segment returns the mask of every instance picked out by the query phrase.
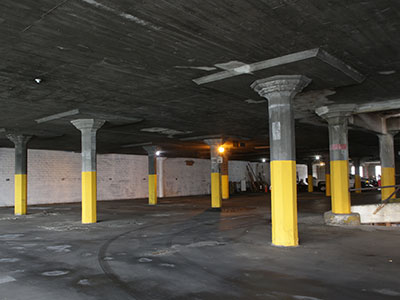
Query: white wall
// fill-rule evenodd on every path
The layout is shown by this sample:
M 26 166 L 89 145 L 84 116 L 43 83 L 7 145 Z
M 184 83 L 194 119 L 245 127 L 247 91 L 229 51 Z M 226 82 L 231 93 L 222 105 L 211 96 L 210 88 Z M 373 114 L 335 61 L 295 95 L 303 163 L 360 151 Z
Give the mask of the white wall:
M 305 183 L 308 175 L 307 169 L 307 165 L 305 164 L 297 164 L 296 166 L 296 170 L 299 182 L 302 178 Z
M 167 158 L 164 162 L 164 190 L 165 196 L 179 196 L 196 195 L 209 194 L 210 192 L 211 179 L 210 174 L 210 161 L 205 159 L 179 158 Z M 194 161 L 192 166 L 187 165 L 185 161 Z
M 127 199 L 148 197 L 148 160 L 147 156 L 135 155 L 107 154 L 105 155 L 97 155 L 97 162 L 98 180 L 97 178 L 98 196 L 98 200 L 104 200 Z
M 81 153 L 41 150 L 28 150 L 28 201 L 30 205 L 35 204 L 77 202 L 81 201 Z M 114 154 L 97 155 L 98 187 L 98 200 L 107 200 L 144 198 L 148 196 L 148 180 L 147 176 L 148 164 L 147 156 Z M 169 158 L 163 161 L 164 197 L 175 196 L 201 195 L 210 193 L 210 161 L 206 159 L 178 158 Z M 14 198 L 14 149 L 0 148 L 0 206 L 13 206 Z M 248 180 L 246 166 L 248 162 L 242 161 L 229 161 L 229 173 L 230 181 L 240 181 L 244 179 Z M 260 173 L 269 183 L 269 163 L 250 163 L 256 174 Z M 186 160 L 191 160 L 195 163 L 191 166 L 186 165 Z

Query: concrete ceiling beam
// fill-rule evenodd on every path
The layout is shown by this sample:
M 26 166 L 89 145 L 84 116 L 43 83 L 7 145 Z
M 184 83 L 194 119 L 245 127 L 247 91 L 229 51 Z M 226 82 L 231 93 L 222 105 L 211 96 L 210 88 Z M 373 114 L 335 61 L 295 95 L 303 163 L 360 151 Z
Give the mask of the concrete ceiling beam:
M 386 127 L 388 132 L 391 132 L 396 133 L 400 131 L 400 117 L 395 117 L 397 118 L 390 118 L 386 119 Z
M 380 134 L 387 132 L 386 120 L 379 115 L 378 114 L 374 114 L 368 113 L 370 114 L 362 114 L 352 115 L 349 119 L 349 124 L 358 127 Z
M 366 113 L 377 112 L 400 109 L 400 99 L 393 99 L 391 100 L 376 102 L 367 103 L 358 105 L 355 110 L 354 114 Z

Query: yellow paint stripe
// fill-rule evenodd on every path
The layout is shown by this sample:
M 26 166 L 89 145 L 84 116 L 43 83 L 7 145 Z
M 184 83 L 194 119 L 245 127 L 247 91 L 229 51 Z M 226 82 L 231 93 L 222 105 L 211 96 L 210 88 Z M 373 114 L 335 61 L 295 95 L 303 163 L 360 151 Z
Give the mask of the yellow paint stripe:
M 221 208 L 221 192 L 220 177 L 220 173 L 211 173 L 211 204 L 212 208 Z
M 325 174 L 325 180 L 326 188 L 325 193 L 327 197 L 331 196 L 331 178 L 330 174 Z
M 336 160 L 330 162 L 331 166 L 331 170 L 332 200 L 332 212 L 336 214 L 349 214 L 351 211 L 351 207 L 349 187 L 349 171 L 348 160 Z
M 312 175 L 308 175 L 308 192 L 313 192 L 313 179 Z
M 272 195 L 271 204 L 272 228 L 272 244 L 279 246 L 298 246 L 298 240 L 297 209 L 297 198 L 296 175 L 296 162 L 291 160 L 286 161 L 271 161 L 271 191 Z
M 95 171 L 91 171 L 87 172 L 82 172 L 82 223 L 86 224 L 91 223 L 97 223 L 97 212 L 96 208 L 97 196 L 97 177 Z
M 15 174 L 15 204 L 14 211 L 15 215 L 25 215 L 27 212 L 27 175 L 25 174 Z
M 361 188 L 361 179 L 360 175 L 355 175 L 355 186 L 353 186 L 357 189 Z M 354 192 L 358 193 L 361 193 L 361 190 L 357 190 Z
M 389 168 L 385 167 L 387 168 L 382 168 L 381 173 L 381 184 L 382 186 L 386 186 L 395 185 L 395 168 Z M 381 193 L 382 201 L 388 198 L 395 190 L 395 188 L 383 188 L 382 190 L 381 188 Z M 394 196 L 393 196 L 394 198 L 396 197 Z
M 155 174 L 151 174 L 148 176 L 149 180 L 148 186 L 149 188 L 149 205 L 156 205 L 157 203 L 157 175 Z
M 227 175 L 221 175 L 221 183 L 222 195 L 222 199 L 229 199 L 229 176 Z

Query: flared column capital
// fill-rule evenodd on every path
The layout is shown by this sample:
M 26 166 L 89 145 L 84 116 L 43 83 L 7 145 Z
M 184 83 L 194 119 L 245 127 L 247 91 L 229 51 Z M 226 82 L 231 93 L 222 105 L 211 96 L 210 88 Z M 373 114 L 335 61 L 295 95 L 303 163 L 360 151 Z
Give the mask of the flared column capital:
M 256 81 L 251 84 L 251 88 L 253 89 L 262 97 L 269 99 L 274 96 L 288 96 L 292 98 L 298 93 L 302 91 L 306 86 L 310 84 L 311 80 L 307 77 L 302 75 L 279 75 L 261 79 Z
M 106 120 L 98 119 L 75 119 L 77 120 L 72 120 L 71 122 L 77 129 L 81 131 L 84 130 L 89 130 L 96 131 L 104 125 L 105 121 Z

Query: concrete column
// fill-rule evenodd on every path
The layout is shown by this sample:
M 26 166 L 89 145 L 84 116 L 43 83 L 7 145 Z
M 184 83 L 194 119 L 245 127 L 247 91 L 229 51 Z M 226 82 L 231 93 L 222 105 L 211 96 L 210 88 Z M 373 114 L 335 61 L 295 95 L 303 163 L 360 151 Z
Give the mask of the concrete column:
M 361 188 L 361 184 L 360 169 L 360 159 L 356 158 L 354 159 L 353 160 L 353 164 L 355 168 L 355 175 L 354 180 L 355 178 L 354 188 L 359 189 Z M 358 193 L 361 193 L 361 190 L 357 190 L 354 192 Z
M 328 107 L 326 106 L 316 109 L 316 114 L 328 121 L 330 150 L 330 160 L 332 192 L 332 214 L 345 214 L 349 215 L 351 212 L 351 207 L 349 187 L 349 173 L 348 150 L 348 118 L 355 109 L 355 105 L 349 104 L 344 104 L 342 105 L 333 105 Z
M 293 113 L 292 100 L 296 94 L 302 91 L 312 80 L 304 76 L 296 75 L 286 75 L 284 76 L 275 76 L 255 81 L 251 86 L 260 96 L 264 97 L 268 100 L 269 120 L 270 156 L 271 176 L 271 190 L 272 194 L 271 205 L 272 233 L 272 243 L 277 246 L 298 246 L 297 201 L 296 168 L 295 151 L 295 122 Z
M 163 198 L 164 196 L 164 174 L 164 161 L 168 158 L 166 157 L 157 157 L 157 167 L 156 172 L 157 170 L 158 185 L 157 183 L 158 189 L 158 196 L 159 198 Z
M 313 160 L 308 160 L 307 162 L 307 166 L 308 180 L 307 178 L 308 184 L 308 192 L 313 192 Z
M 227 150 L 225 150 L 225 151 L 222 157 L 223 157 L 223 161 L 221 165 L 221 185 L 222 195 L 222 199 L 229 199 L 229 183 L 228 164 L 229 156 L 227 152 Z
M 31 138 L 31 136 L 24 135 L 20 134 L 7 134 L 7 138 L 13 142 L 15 146 L 15 162 L 14 189 L 15 193 L 14 198 L 15 199 L 14 212 L 15 215 L 25 215 L 27 212 L 27 144 Z
M 381 185 L 386 186 L 395 185 L 395 159 L 394 150 L 393 133 L 387 133 L 378 135 L 379 139 L 380 150 L 381 170 Z M 388 198 L 395 190 L 395 188 L 382 188 L 381 191 L 381 199 L 382 201 Z
M 149 188 L 148 197 L 148 204 L 151 205 L 156 205 L 157 203 L 157 157 L 156 152 L 158 151 L 158 147 L 154 146 L 145 146 L 143 147 L 148 154 L 148 190 Z
M 221 188 L 220 161 L 219 163 L 220 158 L 218 148 L 223 144 L 223 140 L 219 138 L 215 139 L 205 139 L 204 142 L 210 146 L 211 173 L 211 205 L 212 209 L 217 210 L 221 210 L 222 202 Z
M 93 119 L 77 119 L 70 122 L 81 132 L 81 144 L 82 166 L 82 223 L 86 224 L 91 223 L 97 223 L 97 176 L 96 172 L 97 168 L 96 153 L 96 134 L 98 129 L 104 124 L 105 120 Z
M 330 160 L 331 159 L 327 158 L 324 160 L 325 164 L 325 187 L 326 187 L 325 191 L 325 195 L 328 197 L 332 196 L 331 195 L 331 183 L 330 166 Z

